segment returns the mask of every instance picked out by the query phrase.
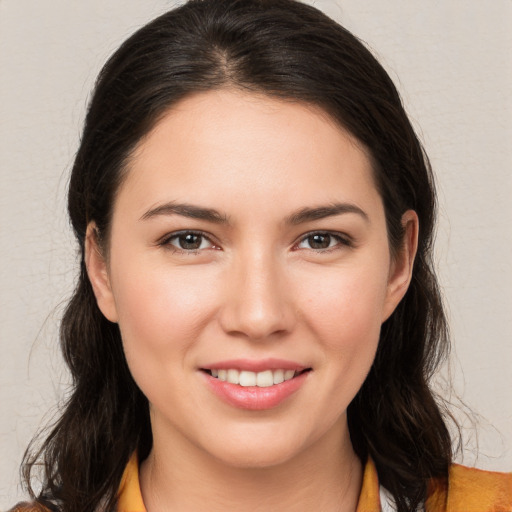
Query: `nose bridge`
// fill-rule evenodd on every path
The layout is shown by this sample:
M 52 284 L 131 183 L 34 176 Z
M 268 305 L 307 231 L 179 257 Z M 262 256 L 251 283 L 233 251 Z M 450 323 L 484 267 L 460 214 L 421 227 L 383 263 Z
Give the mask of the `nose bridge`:
M 235 257 L 229 273 L 227 296 L 224 306 L 223 317 L 223 326 L 226 331 L 232 333 L 242 334 L 251 339 L 258 340 L 290 330 L 293 322 L 289 300 L 286 291 L 286 278 L 279 258 L 270 248 L 252 246 Z

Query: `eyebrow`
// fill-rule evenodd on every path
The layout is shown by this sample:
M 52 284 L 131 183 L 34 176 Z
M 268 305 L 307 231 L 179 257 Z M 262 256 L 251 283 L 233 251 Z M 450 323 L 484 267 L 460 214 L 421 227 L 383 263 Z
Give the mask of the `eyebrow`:
M 189 218 L 203 220 L 217 224 L 228 224 L 229 222 L 227 216 L 222 214 L 214 209 L 201 207 L 184 203 L 169 202 L 165 204 L 154 207 L 143 214 L 140 220 L 145 220 L 159 216 L 172 215 L 179 215 Z
M 326 206 L 312 207 L 313 208 L 308 207 L 301 209 L 287 217 L 286 223 L 293 225 L 295 225 L 318 220 L 333 216 L 349 213 L 353 213 L 359 215 L 367 222 L 369 222 L 369 217 L 362 209 L 355 205 L 350 203 L 334 203 Z
M 203 220 L 217 224 L 229 224 L 228 217 L 217 210 L 210 208 L 201 207 L 185 203 L 181 203 L 169 202 L 150 209 L 141 216 L 140 220 L 147 220 L 158 216 L 177 215 L 195 219 Z M 318 220 L 329 217 L 343 214 L 352 213 L 359 215 L 367 222 L 369 222 L 369 217 L 362 209 L 355 205 L 350 203 L 336 203 L 317 207 L 305 207 L 289 215 L 285 220 L 285 224 L 295 225 Z

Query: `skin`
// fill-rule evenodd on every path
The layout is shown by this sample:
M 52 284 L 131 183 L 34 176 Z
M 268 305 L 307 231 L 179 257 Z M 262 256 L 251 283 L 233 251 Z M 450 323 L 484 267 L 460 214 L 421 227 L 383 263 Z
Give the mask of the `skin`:
M 108 254 L 100 253 L 91 223 L 87 239 L 87 266 L 99 307 L 109 320 L 119 323 L 128 364 L 136 381 L 150 402 L 154 449 L 141 467 L 141 488 L 148 512 L 168 510 L 201 510 L 207 502 L 209 510 L 355 511 L 362 478 L 362 465 L 352 450 L 345 411 L 367 375 L 375 355 L 381 327 L 406 292 L 411 277 L 418 227 L 416 214 L 408 210 L 402 219 L 405 231 L 404 245 L 395 259 L 390 256 L 383 205 L 373 180 L 370 161 L 363 146 L 316 107 L 233 90 L 219 90 L 190 96 L 174 106 L 139 144 L 115 200 Z M 312 369 L 298 391 L 281 404 L 269 410 L 249 411 L 229 405 L 212 393 L 201 370 L 214 362 L 237 358 L 259 360 L 271 357 L 290 360 Z M 182 203 L 216 210 L 223 222 L 185 217 L 161 206 Z M 318 219 L 297 218 L 297 211 L 335 204 L 349 205 L 350 210 Z M 182 249 L 175 233 L 186 229 L 205 233 L 198 250 Z M 319 248 L 310 233 L 319 232 L 326 248 Z

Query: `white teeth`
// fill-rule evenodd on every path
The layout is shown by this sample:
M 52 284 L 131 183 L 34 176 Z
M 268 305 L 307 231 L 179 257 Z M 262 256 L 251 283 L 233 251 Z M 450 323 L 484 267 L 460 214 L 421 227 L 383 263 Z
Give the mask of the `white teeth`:
M 256 378 L 256 385 L 259 387 L 268 387 L 273 385 L 273 375 L 271 370 L 261 372 L 257 373 Z
M 284 373 L 284 381 L 289 380 L 294 377 L 295 371 L 293 370 L 286 370 Z
M 284 370 L 275 370 L 273 373 L 273 384 L 279 384 L 283 382 L 284 382 Z
M 255 372 L 245 371 L 241 371 L 240 373 L 240 377 L 239 384 L 244 387 L 252 386 L 256 386 L 257 376 Z
M 278 384 L 291 379 L 294 377 L 296 372 L 293 370 L 285 370 L 281 369 L 273 370 L 266 370 L 258 373 L 250 371 L 240 371 L 236 369 L 221 369 L 215 370 L 211 369 L 211 375 L 222 381 L 246 387 L 250 386 L 267 387 Z
M 227 371 L 227 382 L 231 383 L 232 384 L 239 384 L 240 374 L 239 370 L 234 369 L 230 369 L 228 370 Z

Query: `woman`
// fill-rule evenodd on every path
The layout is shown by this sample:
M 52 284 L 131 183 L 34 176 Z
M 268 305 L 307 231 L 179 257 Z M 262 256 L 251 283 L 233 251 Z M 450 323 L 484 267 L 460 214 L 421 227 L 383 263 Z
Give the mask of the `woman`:
M 43 488 L 33 495 L 35 510 L 149 512 L 162 510 L 247 509 L 377 511 L 387 501 L 400 510 L 511 510 L 511 477 L 453 466 L 450 434 L 428 381 L 448 348 L 446 323 L 430 258 L 436 198 L 429 165 L 389 76 L 356 38 L 317 10 L 290 0 L 193 0 L 150 23 L 125 42 L 101 72 L 88 113 L 69 188 L 69 212 L 82 255 L 80 279 L 61 326 L 62 344 L 75 383 L 67 407 L 39 452 L 26 458 L 27 483 L 36 464 L 43 464 Z

